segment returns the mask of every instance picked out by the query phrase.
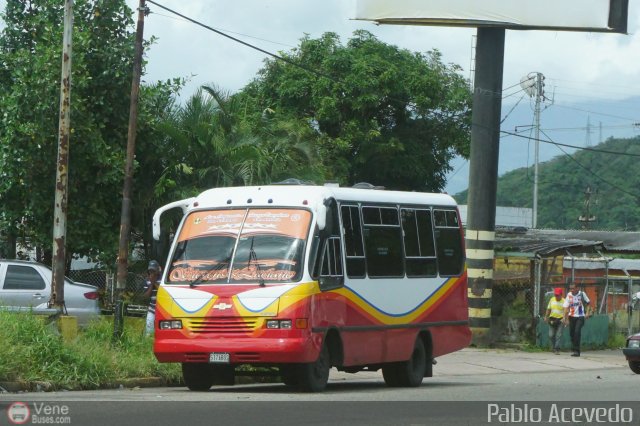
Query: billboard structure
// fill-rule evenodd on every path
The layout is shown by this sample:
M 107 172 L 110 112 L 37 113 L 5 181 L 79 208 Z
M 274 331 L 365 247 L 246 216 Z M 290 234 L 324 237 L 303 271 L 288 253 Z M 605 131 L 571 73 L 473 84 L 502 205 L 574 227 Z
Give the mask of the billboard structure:
M 382 24 L 477 27 L 476 58 L 473 99 L 468 200 L 469 208 L 466 229 L 469 322 L 475 343 L 485 344 L 492 342 L 491 329 L 491 301 L 493 282 L 493 269 L 499 144 L 505 36 L 506 29 L 517 30 L 541 30 L 627 33 L 628 0 L 357 0 L 356 19 L 373 21 Z
M 533 1 L 495 0 L 357 0 L 356 19 L 373 21 L 384 24 L 452 26 L 475 27 L 496 27 L 515 30 L 527 30 L 536 29 L 562 31 L 613 32 L 626 33 L 627 27 L 628 0 L 539 0 Z

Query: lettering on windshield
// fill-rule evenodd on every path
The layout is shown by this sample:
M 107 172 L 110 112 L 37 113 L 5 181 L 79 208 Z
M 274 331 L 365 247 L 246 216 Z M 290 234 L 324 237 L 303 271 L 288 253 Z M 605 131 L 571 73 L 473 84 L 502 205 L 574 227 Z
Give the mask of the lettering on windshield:
M 239 269 L 234 268 L 231 273 L 231 277 L 232 281 L 257 281 L 260 277 L 266 281 L 290 281 L 296 274 L 296 270 L 262 269 L 259 271 L 253 266 Z M 228 269 L 219 270 L 215 270 L 204 272 L 200 269 L 191 267 L 175 267 L 170 274 L 170 281 L 174 282 L 191 282 L 197 279 L 202 282 L 215 282 L 226 281 L 229 274 Z

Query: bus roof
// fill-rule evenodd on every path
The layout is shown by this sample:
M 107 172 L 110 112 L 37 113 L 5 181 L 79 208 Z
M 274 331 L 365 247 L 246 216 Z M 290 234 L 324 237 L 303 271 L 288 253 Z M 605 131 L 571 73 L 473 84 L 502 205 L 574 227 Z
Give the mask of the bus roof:
M 425 204 L 441 206 L 456 206 L 455 200 L 448 194 L 395 191 L 327 186 L 295 185 L 265 185 L 263 186 L 233 187 L 211 189 L 203 192 L 195 198 L 192 208 L 210 208 L 236 206 L 314 206 L 328 198 L 334 198 L 339 201 L 348 202 L 369 202 L 399 204 Z
M 452 197 L 446 194 L 434 193 L 392 191 L 364 188 L 353 188 L 332 186 L 296 185 L 272 184 L 272 185 L 238 187 L 225 187 L 206 190 L 197 196 L 168 204 L 157 209 L 153 217 L 152 228 L 153 238 L 157 241 L 160 237 L 160 217 L 165 211 L 179 207 L 185 214 L 194 209 L 208 209 L 255 206 L 260 207 L 302 207 L 309 208 L 317 213 L 325 208 L 324 200 L 332 198 L 342 202 L 367 202 L 413 205 L 427 205 L 449 207 L 456 207 L 456 202 Z

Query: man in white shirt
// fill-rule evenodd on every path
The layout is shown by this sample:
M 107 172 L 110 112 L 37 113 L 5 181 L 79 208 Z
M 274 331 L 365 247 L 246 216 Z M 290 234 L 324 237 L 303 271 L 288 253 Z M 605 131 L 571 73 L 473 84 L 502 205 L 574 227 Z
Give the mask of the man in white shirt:
M 586 307 L 590 304 L 590 300 L 584 291 L 580 291 L 577 283 L 573 281 L 571 290 L 567 295 L 563 304 L 564 312 L 564 318 L 563 322 L 565 326 L 569 324 L 572 347 L 572 352 L 571 356 L 580 357 L 581 331 L 586 319 L 591 315 L 590 308 Z

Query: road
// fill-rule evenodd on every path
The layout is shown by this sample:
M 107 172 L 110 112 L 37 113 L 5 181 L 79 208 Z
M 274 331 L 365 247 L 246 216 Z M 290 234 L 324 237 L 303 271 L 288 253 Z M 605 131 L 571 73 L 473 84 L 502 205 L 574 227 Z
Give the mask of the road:
M 281 425 L 285 424 L 414 425 L 431 424 L 435 425 L 488 424 L 488 410 L 521 410 L 539 408 L 544 415 L 548 415 L 553 401 L 560 407 L 584 406 L 619 413 L 625 407 L 632 411 L 633 424 L 640 424 L 640 404 L 637 395 L 639 376 L 629 370 L 620 352 L 607 353 L 601 352 L 586 353 L 578 360 L 563 354 L 558 356 L 517 352 L 501 353 L 494 351 L 468 350 L 442 358 L 436 368 L 436 376 L 425 380 L 420 388 L 392 389 L 385 386 L 380 373 L 345 374 L 333 370 L 327 390 L 319 394 L 304 394 L 293 392 L 282 384 L 253 384 L 224 387 L 217 386 L 206 392 L 191 392 L 182 387 L 118 389 L 113 390 L 10 394 L 0 395 L 5 407 L 9 401 L 23 401 L 35 408 L 36 404 L 67 405 L 72 424 L 153 425 L 172 424 Z M 0 425 L 7 424 L 4 416 L 0 416 Z

